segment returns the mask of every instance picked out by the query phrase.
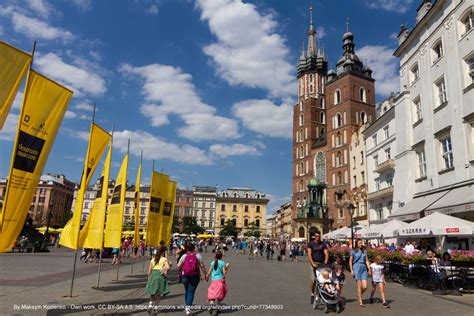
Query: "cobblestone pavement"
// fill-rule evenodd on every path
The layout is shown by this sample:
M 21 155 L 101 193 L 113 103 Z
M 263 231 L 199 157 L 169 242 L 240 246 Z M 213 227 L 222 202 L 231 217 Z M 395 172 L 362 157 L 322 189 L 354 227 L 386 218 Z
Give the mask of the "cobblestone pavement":
M 50 253 L 20 254 L 0 254 L 0 315 L 8 314 L 61 315 L 69 314 L 90 315 L 127 315 L 131 314 L 148 315 L 144 309 L 148 301 L 144 291 L 146 276 L 143 270 L 143 262 L 134 263 L 134 276 L 130 277 L 131 265 L 127 260 L 120 268 L 118 281 L 114 282 L 118 270 L 110 265 L 110 259 L 104 259 L 101 281 L 102 288 L 94 289 L 97 281 L 97 265 L 78 262 L 77 277 L 72 298 L 68 298 L 74 252 L 62 249 L 55 249 Z M 309 303 L 309 271 L 308 264 L 304 258 L 298 262 L 288 262 L 268 261 L 262 257 L 249 260 L 247 256 L 232 253 L 228 253 L 225 259 L 232 264 L 227 279 L 229 292 L 225 300 L 226 308 L 222 313 L 245 315 L 277 314 L 282 315 L 306 315 L 323 314 L 323 310 L 314 310 Z M 386 292 L 391 308 L 386 310 L 379 302 L 362 309 L 357 305 L 355 283 L 347 273 L 347 283 L 343 291 L 346 303 L 343 314 L 350 315 L 473 315 L 474 305 L 474 295 L 465 295 L 461 297 L 443 296 L 436 296 L 426 291 L 406 287 L 389 282 Z M 171 293 L 160 302 L 165 308 L 158 314 L 183 315 L 184 291 L 183 286 L 177 282 L 175 264 L 169 276 Z M 201 281 L 196 293 L 195 304 L 205 306 L 208 282 Z M 204 261 L 209 264 L 212 258 L 210 253 L 203 253 Z M 206 315 L 208 311 L 196 310 L 196 314 Z

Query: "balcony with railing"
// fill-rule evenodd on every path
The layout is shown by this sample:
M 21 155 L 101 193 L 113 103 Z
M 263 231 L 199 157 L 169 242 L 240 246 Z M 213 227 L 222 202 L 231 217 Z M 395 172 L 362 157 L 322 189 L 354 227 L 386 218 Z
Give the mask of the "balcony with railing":
M 388 170 L 393 170 L 395 167 L 395 160 L 393 159 L 389 159 L 379 164 L 375 167 L 375 172 L 380 173 L 384 172 Z
M 368 194 L 368 199 L 380 198 L 385 197 L 391 195 L 393 195 L 394 190 L 394 186 L 392 184 L 391 186 L 372 192 Z

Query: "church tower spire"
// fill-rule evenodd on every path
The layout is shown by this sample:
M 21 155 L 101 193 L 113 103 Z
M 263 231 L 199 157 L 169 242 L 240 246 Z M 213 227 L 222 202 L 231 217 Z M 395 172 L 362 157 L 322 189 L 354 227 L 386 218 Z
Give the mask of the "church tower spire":
M 310 25 L 308 33 L 308 57 L 313 57 L 317 56 L 316 47 L 316 32 L 314 28 L 313 19 L 313 14 L 312 12 L 313 8 L 311 4 L 310 4 L 309 8 L 310 14 Z

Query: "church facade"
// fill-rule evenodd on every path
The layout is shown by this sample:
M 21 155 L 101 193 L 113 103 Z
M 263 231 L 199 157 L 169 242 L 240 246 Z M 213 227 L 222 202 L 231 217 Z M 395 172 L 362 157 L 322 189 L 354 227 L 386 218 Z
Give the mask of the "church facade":
M 316 45 L 316 33 L 311 13 L 307 50 L 303 49 L 297 65 L 298 95 L 298 103 L 294 106 L 293 119 L 293 150 L 292 205 L 294 237 L 308 237 L 308 231 L 317 228 L 324 232 L 344 226 L 349 226 L 351 221 L 348 206 L 355 197 L 352 196 L 351 183 L 353 177 L 350 159 L 359 153 L 351 152 L 351 140 L 361 127 L 375 118 L 375 87 L 371 69 L 360 61 L 355 52 L 354 35 L 348 30 L 343 35 L 343 52 L 336 65 L 336 70 L 328 70 L 328 57 L 324 51 Z M 311 198 L 308 186 L 311 182 L 310 189 L 314 186 L 323 189 L 322 212 L 307 211 Z M 355 212 L 355 221 L 367 219 L 367 207 Z M 357 201 L 353 203 L 362 209 L 365 202 Z M 359 169 L 359 187 L 367 180 L 361 178 Z M 365 162 L 364 156 L 360 161 Z

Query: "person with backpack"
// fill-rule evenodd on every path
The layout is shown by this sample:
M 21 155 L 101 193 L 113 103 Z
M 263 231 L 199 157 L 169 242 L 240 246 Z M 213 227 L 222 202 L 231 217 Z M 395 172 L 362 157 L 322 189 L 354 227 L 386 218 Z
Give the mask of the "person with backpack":
M 211 284 L 208 289 L 208 300 L 212 308 L 209 310 L 210 314 L 218 315 L 218 307 L 219 305 L 225 297 L 228 290 L 225 280 L 226 275 L 230 264 L 221 260 L 223 256 L 222 252 L 218 251 L 215 256 L 215 260 L 212 262 L 206 275 L 206 281 L 208 281 L 211 276 Z
M 186 315 L 191 315 L 191 307 L 193 303 L 195 292 L 201 279 L 200 268 L 204 275 L 206 275 L 206 272 L 201 255 L 195 253 L 195 245 L 192 243 L 188 243 L 187 248 L 187 252 L 181 256 L 178 265 L 181 281 L 183 283 L 185 290 L 185 309 Z
M 150 295 L 150 300 L 148 308 L 148 312 L 151 312 L 153 310 L 157 310 L 157 306 L 160 300 L 160 297 L 169 294 L 169 285 L 167 279 L 167 274 L 169 270 L 171 265 L 166 256 L 167 252 L 167 248 L 161 245 L 158 249 L 155 255 L 151 260 L 148 271 L 148 279 L 146 287 L 145 292 Z

